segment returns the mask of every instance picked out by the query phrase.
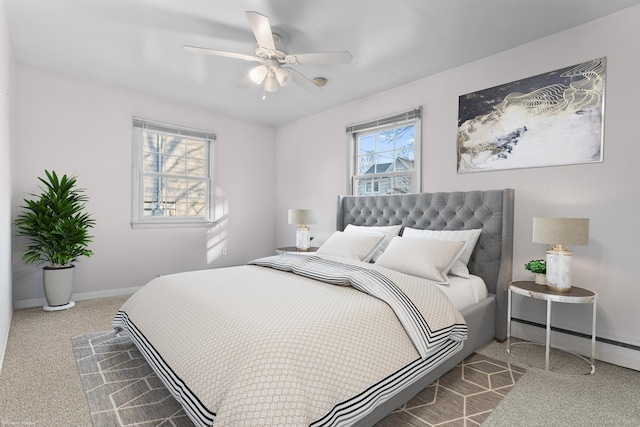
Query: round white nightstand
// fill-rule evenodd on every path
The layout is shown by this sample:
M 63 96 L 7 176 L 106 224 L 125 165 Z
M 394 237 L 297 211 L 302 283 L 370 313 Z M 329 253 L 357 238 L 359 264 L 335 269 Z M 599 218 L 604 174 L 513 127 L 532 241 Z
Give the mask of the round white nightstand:
M 534 345 L 541 345 L 540 343 L 524 342 L 511 343 L 511 325 L 512 293 L 532 298 L 546 300 L 547 304 L 545 352 L 545 370 L 550 371 L 549 363 L 551 328 L 551 320 L 552 302 L 567 303 L 580 303 L 592 304 L 592 310 L 591 357 L 590 361 L 581 355 L 561 349 L 555 349 L 569 353 L 587 362 L 591 366 L 591 371 L 587 374 L 593 374 L 595 370 L 594 362 L 595 358 L 596 326 L 596 312 L 597 294 L 589 290 L 583 288 L 572 286 L 570 292 L 558 292 L 551 290 L 545 286 L 536 284 L 532 281 L 514 281 L 510 283 L 508 291 L 507 336 L 507 352 L 513 356 L 511 350 L 512 346 L 533 344 Z

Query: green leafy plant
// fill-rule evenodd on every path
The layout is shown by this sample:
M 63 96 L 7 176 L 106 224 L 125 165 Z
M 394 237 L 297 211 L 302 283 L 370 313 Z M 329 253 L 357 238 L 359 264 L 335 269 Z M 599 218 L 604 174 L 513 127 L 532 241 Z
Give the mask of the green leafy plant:
M 80 255 L 89 257 L 94 253 L 87 247 L 93 239 L 88 230 L 95 225 L 95 221 L 88 213 L 84 212 L 88 197 L 83 194 L 84 190 L 76 188 L 76 178 L 64 175 L 59 179 L 56 173 L 45 170 L 46 178 L 38 178 L 45 186 L 41 188 L 41 195 L 31 194 L 35 198 L 31 200 L 25 199 L 22 212 L 18 215 L 15 221 L 18 235 L 27 238 L 26 250 L 22 258 L 27 264 L 46 262 L 51 267 L 57 268 L 71 265 Z
M 541 259 L 537 260 L 532 260 L 526 263 L 525 265 L 525 269 L 534 273 L 541 274 L 546 274 L 546 261 Z

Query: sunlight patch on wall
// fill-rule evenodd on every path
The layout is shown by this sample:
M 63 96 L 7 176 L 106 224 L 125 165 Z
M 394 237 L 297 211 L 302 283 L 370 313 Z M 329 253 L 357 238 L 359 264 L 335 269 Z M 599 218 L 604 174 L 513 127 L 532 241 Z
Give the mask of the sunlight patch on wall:
M 215 188 L 215 194 L 213 211 L 216 224 L 206 231 L 206 242 L 207 264 L 211 264 L 222 256 L 225 256 L 227 252 L 228 222 L 228 215 L 229 211 L 228 198 L 220 188 Z

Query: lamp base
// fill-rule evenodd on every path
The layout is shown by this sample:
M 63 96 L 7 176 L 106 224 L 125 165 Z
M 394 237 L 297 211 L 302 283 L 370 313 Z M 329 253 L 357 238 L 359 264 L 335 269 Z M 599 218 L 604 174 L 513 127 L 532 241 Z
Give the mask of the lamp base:
M 567 287 L 558 287 L 547 284 L 546 287 L 548 289 L 555 292 L 567 293 L 571 292 L 571 286 Z
M 296 229 L 296 249 L 300 251 L 308 251 L 310 244 L 310 232 L 308 226 L 301 226 Z
M 552 248 L 547 251 L 547 288 L 556 292 L 570 292 L 571 288 L 571 267 L 572 253 L 565 248 L 559 250 Z

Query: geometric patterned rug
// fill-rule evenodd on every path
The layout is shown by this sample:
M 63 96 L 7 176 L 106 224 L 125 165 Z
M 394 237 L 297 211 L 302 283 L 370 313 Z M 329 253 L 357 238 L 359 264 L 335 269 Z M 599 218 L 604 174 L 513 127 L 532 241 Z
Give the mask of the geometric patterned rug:
M 95 427 L 131 426 L 194 427 L 192 423 L 180 405 L 167 390 L 130 339 L 127 334 L 116 335 L 114 330 L 93 333 L 72 338 L 72 346 L 83 386 L 87 397 L 92 420 Z
M 83 335 L 72 338 L 72 346 L 87 399 L 94 427 L 132 426 L 143 427 L 192 427 L 193 425 L 180 406 L 170 394 L 126 334 L 116 335 L 112 330 Z M 425 389 L 410 401 L 378 423 L 375 427 L 479 426 L 526 371 L 521 368 L 478 354 L 473 354 L 463 362 Z
M 375 426 L 379 427 L 389 427 L 466 426 L 480 426 L 527 370 L 483 355 L 474 353 L 453 369 L 422 391 L 402 407 L 392 413 Z

